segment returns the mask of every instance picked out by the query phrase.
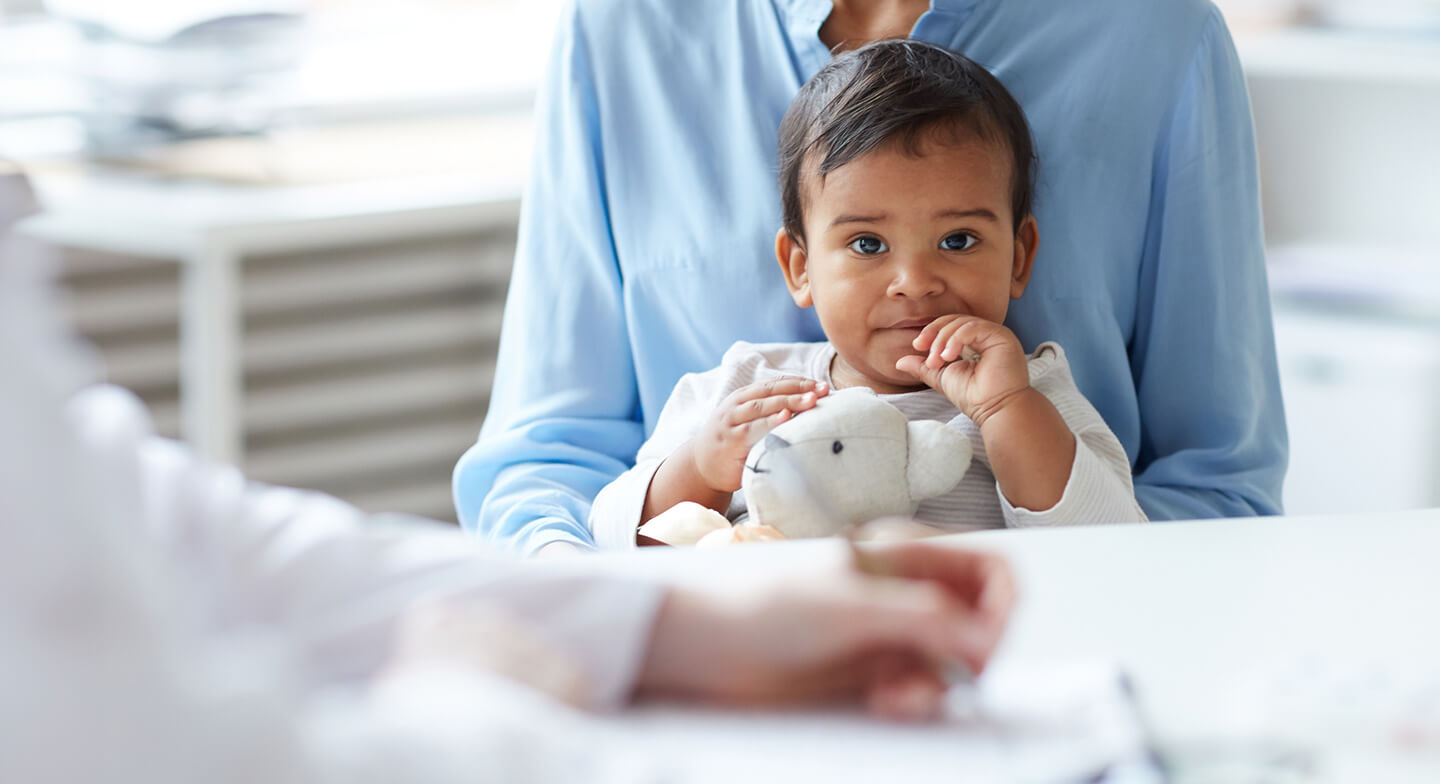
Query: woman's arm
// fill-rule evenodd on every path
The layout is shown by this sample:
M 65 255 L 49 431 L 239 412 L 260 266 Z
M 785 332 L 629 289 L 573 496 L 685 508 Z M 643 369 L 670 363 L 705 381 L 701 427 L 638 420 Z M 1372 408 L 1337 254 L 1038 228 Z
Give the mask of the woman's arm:
M 1152 203 L 1140 274 L 1136 329 L 1130 354 L 1142 425 L 1135 481 L 1135 494 L 1151 519 L 1179 519 L 1278 513 L 1288 451 L 1264 261 L 1255 144 L 1243 73 L 1220 13 L 1212 8 L 1210 20 L 1194 52 L 1183 83 L 1178 86 L 1167 133 L 1155 148 Z
M 586 548 L 594 545 L 585 523 L 593 498 L 603 487 L 629 467 L 644 437 L 622 294 L 622 280 L 610 230 L 603 147 L 590 51 L 580 9 L 572 7 L 561 23 L 536 111 L 537 137 L 533 164 L 521 217 L 518 246 L 504 320 L 495 385 L 482 436 L 457 464 L 452 483 L 460 523 L 495 544 L 530 555 L 557 541 Z

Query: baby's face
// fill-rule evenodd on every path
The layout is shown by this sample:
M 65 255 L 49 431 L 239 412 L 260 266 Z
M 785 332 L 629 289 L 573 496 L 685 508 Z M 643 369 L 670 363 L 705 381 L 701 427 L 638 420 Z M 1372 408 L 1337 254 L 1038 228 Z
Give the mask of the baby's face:
M 805 213 L 806 250 L 790 244 L 787 280 L 797 304 L 815 307 L 825 333 L 838 351 L 831 375 L 837 387 L 864 385 L 881 392 L 898 392 L 922 387 L 915 379 L 895 369 L 896 359 L 917 353 L 911 342 L 931 320 L 946 314 L 969 314 L 1002 323 L 1010 300 L 1021 295 L 1028 277 L 1035 236 L 1033 220 L 1027 217 L 1018 233 L 1011 217 L 1011 179 L 1009 157 L 1003 148 L 976 138 L 954 142 L 927 142 L 919 157 L 908 155 L 899 144 L 888 144 L 808 183 Z M 787 242 L 779 241 L 782 267 L 786 264 Z

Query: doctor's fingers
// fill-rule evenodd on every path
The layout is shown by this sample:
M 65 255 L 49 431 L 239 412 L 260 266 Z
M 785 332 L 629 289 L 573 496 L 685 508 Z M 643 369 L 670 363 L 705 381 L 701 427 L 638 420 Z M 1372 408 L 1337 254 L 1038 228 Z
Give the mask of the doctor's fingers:
M 1016 600 L 1016 587 L 1013 571 L 1005 557 L 995 554 L 919 541 L 909 541 L 884 544 L 863 545 L 857 556 L 858 565 L 867 573 L 929 581 L 941 585 L 953 596 L 976 612 L 1002 622 L 1008 618 Z
M 869 712 L 880 717 L 903 721 L 922 721 L 938 719 L 942 713 L 949 686 L 935 663 L 912 652 L 893 652 L 886 651 L 876 655 L 863 699 Z
M 936 663 L 959 662 L 973 674 L 982 671 L 1003 636 L 1005 623 L 975 609 L 953 596 L 943 587 L 933 582 L 874 577 L 866 598 L 852 608 L 850 626 L 854 638 L 851 643 L 859 650 L 869 649 L 906 651 Z

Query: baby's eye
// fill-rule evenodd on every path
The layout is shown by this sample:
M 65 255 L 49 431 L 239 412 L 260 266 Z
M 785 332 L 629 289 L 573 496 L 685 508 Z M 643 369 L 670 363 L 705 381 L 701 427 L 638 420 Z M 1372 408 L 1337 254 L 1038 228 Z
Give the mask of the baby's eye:
M 881 253 L 888 249 L 884 242 L 877 238 L 872 236 L 862 236 L 852 241 L 848 246 L 853 250 L 863 255 L 873 255 Z
M 974 246 L 979 240 L 969 233 L 958 232 L 947 236 L 941 241 L 941 248 L 945 250 L 956 251 L 960 251 L 967 250 Z

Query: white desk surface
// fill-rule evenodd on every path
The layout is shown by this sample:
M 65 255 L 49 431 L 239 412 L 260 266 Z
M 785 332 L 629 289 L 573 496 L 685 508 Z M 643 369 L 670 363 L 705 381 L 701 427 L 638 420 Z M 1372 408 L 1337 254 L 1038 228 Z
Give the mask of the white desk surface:
M 1407 680 L 1429 689 L 1440 688 L 1440 615 L 1433 607 L 1440 598 L 1440 509 L 1413 512 L 1325 517 L 1241 519 L 1068 530 L 991 532 L 960 538 L 959 542 L 998 550 L 1013 558 L 1022 588 L 1021 602 L 1000 656 L 1042 657 L 1099 654 L 1116 660 L 1134 674 L 1159 723 L 1178 731 L 1245 707 L 1221 705 L 1226 699 L 1246 697 L 1227 692 L 1256 685 L 1250 676 L 1267 676 L 1284 667 L 1307 668 L 1320 678 L 1350 672 L 1363 679 Z
M 1314 781 L 1440 781 L 1440 614 L 1432 607 L 1440 597 L 1440 509 L 1411 512 L 1328 517 L 1247 519 L 1052 530 L 1007 530 L 948 537 L 946 542 L 1003 552 L 1014 561 L 1021 593 L 1013 623 L 996 661 L 1056 660 L 1097 657 L 1116 662 L 1132 675 L 1150 724 L 1161 739 L 1243 738 L 1264 735 L 1319 737 L 1334 754 Z M 872 774 L 901 769 L 922 779 L 1004 780 L 993 759 L 977 753 L 954 727 L 894 727 L 834 715 L 748 716 L 660 707 L 635 710 L 615 720 L 629 729 L 654 733 L 716 758 L 717 770 L 752 771 L 750 748 L 765 756 L 767 770 L 801 773 L 820 759 L 843 761 L 853 780 L 881 780 Z M 1424 713 L 1435 736 L 1419 751 L 1396 750 L 1387 734 L 1395 719 Z M 657 570 L 694 573 L 710 555 L 655 558 Z

